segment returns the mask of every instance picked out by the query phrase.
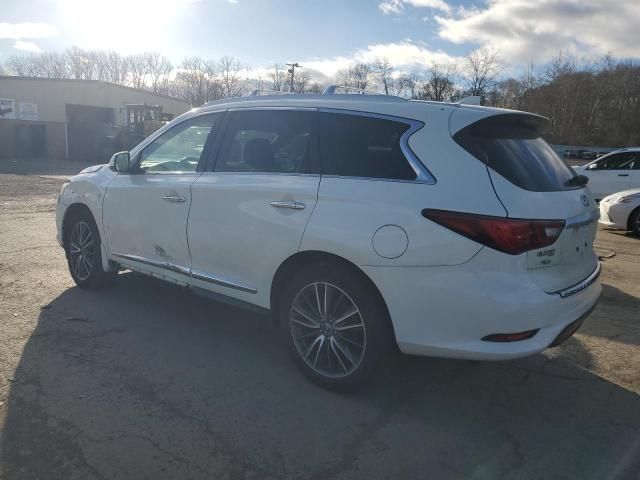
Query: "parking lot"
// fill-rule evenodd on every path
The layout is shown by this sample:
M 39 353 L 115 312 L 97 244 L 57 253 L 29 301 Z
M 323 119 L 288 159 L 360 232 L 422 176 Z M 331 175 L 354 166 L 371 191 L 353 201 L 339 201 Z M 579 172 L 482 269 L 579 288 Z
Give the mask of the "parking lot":
M 640 478 L 640 239 L 622 232 L 599 231 L 595 245 L 603 260 L 603 295 L 599 306 L 575 336 L 560 347 L 524 360 L 499 363 L 460 361 L 399 356 L 365 389 L 346 395 L 331 393 L 312 385 L 295 369 L 269 319 L 198 297 L 181 288 L 130 272 L 121 272 L 115 287 L 98 293 L 77 289 L 68 274 L 63 251 L 55 242 L 55 201 L 66 174 L 81 167 L 67 164 L 45 167 L 3 162 L 0 172 L 0 478 L 95 479 L 268 479 L 285 478 L 318 479 L 635 479 Z

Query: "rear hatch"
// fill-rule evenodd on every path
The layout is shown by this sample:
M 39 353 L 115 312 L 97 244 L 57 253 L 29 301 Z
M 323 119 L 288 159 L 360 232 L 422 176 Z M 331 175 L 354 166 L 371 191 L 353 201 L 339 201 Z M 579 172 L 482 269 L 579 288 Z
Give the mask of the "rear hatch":
M 541 137 L 541 132 L 547 125 L 547 120 L 536 115 L 517 113 L 499 113 L 489 110 L 489 115 L 478 112 L 476 119 L 469 123 L 469 113 L 464 114 L 467 125 L 453 132 L 455 141 L 485 164 L 496 194 L 510 218 L 550 220 L 564 220 L 565 226 L 555 243 L 543 248 L 526 252 L 526 267 L 533 281 L 547 292 L 555 292 L 571 287 L 588 277 L 597 267 L 597 257 L 592 249 L 597 227 L 597 212 L 595 203 L 589 189 L 574 178 L 576 174 Z M 452 129 L 460 121 L 455 122 L 452 115 Z

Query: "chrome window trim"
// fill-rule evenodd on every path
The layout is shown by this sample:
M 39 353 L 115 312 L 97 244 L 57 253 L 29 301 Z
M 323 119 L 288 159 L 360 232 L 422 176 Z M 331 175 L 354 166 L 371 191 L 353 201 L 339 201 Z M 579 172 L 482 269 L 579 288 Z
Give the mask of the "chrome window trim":
M 598 261 L 596 268 L 589 276 L 576 284 L 570 287 L 554 292 L 550 292 L 553 294 L 558 294 L 562 298 L 566 298 L 576 294 L 587 288 L 595 282 L 599 276 L 601 272 L 601 263 Z
M 192 269 L 169 262 L 161 261 L 136 255 L 113 252 L 113 256 L 124 260 L 131 261 L 158 268 L 164 269 L 187 276 L 191 278 L 250 293 L 257 294 L 257 289 L 236 282 L 225 278 L 208 273 Z
M 599 218 L 599 210 L 595 209 L 584 213 L 570 218 L 566 220 L 565 229 L 576 228 L 593 223 L 595 221 Z
M 257 293 L 256 289 L 233 281 L 201 271 L 191 269 L 191 277 L 195 279 L 230 288 L 242 291 L 253 294 Z
M 393 121 L 409 125 L 409 129 L 403 133 L 400 139 L 400 148 L 405 157 L 416 174 L 416 178 L 411 180 L 395 179 L 372 177 L 359 177 L 335 175 L 322 175 L 329 178 L 344 178 L 368 180 L 381 181 L 391 181 L 407 183 L 416 183 L 434 185 L 437 181 L 430 171 L 414 153 L 408 143 L 410 137 L 425 126 L 424 122 L 409 118 L 371 112 L 366 112 L 348 109 L 324 108 L 318 108 L 319 113 L 330 113 L 359 116 Z

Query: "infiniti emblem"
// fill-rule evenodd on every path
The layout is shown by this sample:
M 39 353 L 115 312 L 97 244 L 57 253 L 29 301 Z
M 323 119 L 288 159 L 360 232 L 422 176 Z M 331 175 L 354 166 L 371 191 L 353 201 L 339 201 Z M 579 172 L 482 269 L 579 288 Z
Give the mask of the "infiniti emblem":
M 580 198 L 584 206 L 589 206 L 589 201 L 588 197 L 584 194 L 582 194 Z

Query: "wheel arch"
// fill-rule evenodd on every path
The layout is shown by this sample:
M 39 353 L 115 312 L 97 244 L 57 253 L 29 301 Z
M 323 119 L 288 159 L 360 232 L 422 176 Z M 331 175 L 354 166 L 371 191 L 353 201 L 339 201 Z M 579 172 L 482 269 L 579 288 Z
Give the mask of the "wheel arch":
M 105 244 L 103 233 L 101 229 L 100 222 L 98 222 L 95 215 L 91 209 L 86 203 L 76 202 L 67 207 L 64 213 L 61 228 L 63 246 L 66 255 L 69 230 L 69 222 L 76 215 L 80 213 L 86 213 L 91 216 L 98 230 L 100 237 L 102 266 L 105 272 L 114 270 L 114 266 L 110 263 Z
M 69 222 L 73 217 L 81 212 L 85 212 L 89 214 L 98 225 L 92 211 L 87 205 L 83 203 L 78 202 L 70 205 L 66 208 L 63 218 L 62 225 L 62 234 L 63 244 L 66 249 L 68 239 L 69 231 Z
M 312 264 L 338 264 L 349 269 L 362 279 L 371 289 L 375 294 L 382 308 L 384 308 L 389 320 L 389 325 L 395 337 L 395 331 L 389 313 L 388 307 L 380 290 L 370 277 L 354 263 L 340 256 L 330 253 L 322 251 L 311 250 L 309 251 L 301 251 L 289 257 L 280 265 L 273 278 L 270 293 L 270 308 L 275 322 L 278 322 L 278 316 L 280 297 L 280 293 L 287 279 L 294 271 Z
M 632 221 L 635 215 L 640 214 L 640 205 L 630 212 L 630 213 L 627 220 L 627 230 L 629 231 L 633 231 Z

